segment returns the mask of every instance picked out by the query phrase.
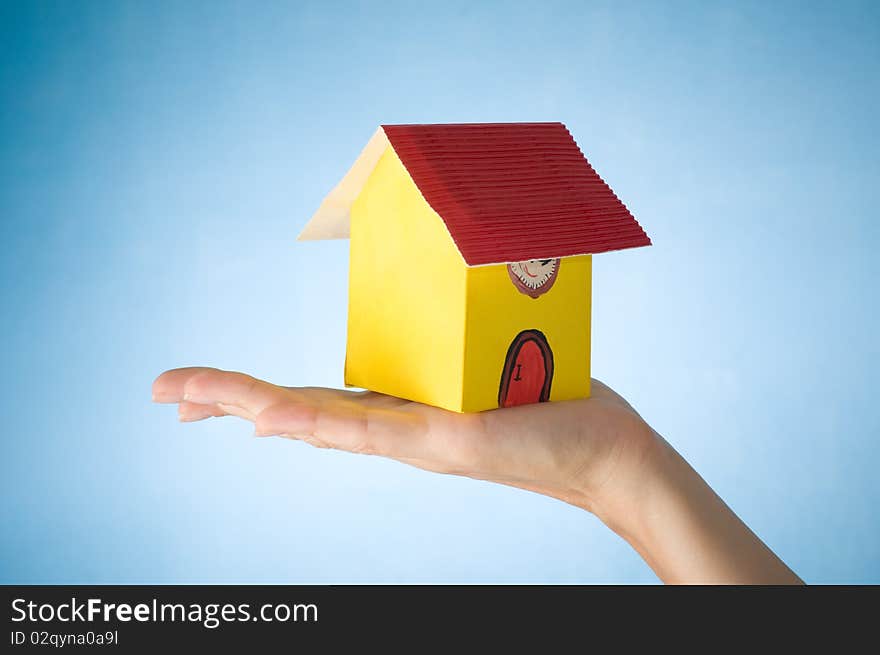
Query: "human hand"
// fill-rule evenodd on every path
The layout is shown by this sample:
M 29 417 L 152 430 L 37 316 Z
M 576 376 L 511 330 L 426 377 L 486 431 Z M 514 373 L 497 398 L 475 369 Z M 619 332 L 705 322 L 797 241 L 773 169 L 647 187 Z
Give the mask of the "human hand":
M 161 375 L 153 384 L 153 397 L 156 402 L 178 403 L 180 421 L 194 421 L 216 416 L 234 415 L 254 422 L 256 436 L 281 436 L 304 441 L 314 446 L 390 458 L 430 471 L 464 476 L 506 484 L 548 495 L 595 512 L 601 511 L 603 497 L 620 497 L 621 485 L 631 479 L 658 437 L 624 399 L 600 382 L 593 380 L 591 399 L 535 404 L 471 414 L 460 414 L 382 394 L 307 387 L 303 388 L 280 387 L 241 373 L 198 367 L 172 370 Z
M 460 414 L 372 392 L 356 392 L 322 388 L 277 386 L 241 373 L 201 367 L 167 370 L 152 384 L 155 402 L 178 404 L 180 421 L 193 421 L 230 414 L 254 422 L 256 436 L 281 436 L 304 441 L 314 446 L 391 458 L 426 470 L 498 482 L 551 496 L 590 511 L 627 540 L 665 582 L 797 583 L 801 581 L 749 530 L 683 459 L 639 415 L 622 397 L 600 382 L 592 380 L 592 396 L 587 399 L 527 405 L 472 414 Z

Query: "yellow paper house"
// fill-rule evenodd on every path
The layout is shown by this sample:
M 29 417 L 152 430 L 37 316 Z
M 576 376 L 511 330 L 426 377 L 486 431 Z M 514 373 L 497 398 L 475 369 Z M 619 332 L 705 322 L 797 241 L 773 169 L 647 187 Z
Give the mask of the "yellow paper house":
M 348 173 L 329 194 L 298 239 L 350 238 L 350 285 L 345 383 L 459 412 L 473 412 L 528 403 L 589 397 L 590 389 L 591 254 L 651 244 L 650 240 L 626 207 L 592 168 L 562 123 L 511 123 L 503 124 L 383 125 L 374 135 Z

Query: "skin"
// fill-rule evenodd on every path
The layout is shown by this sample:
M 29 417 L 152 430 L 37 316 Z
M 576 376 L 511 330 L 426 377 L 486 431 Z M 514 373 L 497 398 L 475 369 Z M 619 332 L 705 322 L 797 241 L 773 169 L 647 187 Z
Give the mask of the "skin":
M 211 417 L 233 415 L 254 422 L 256 436 L 278 436 L 305 441 L 313 446 L 386 457 L 429 471 L 470 477 L 513 486 L 550 496 L 591 512 L 634 547 L 663 582 L 694 584 L 801 584 L 801 580 L 748 528 L 687 463 L 620 395 L 594 379 L 590 399 L 528 405 L 473 414 L 460 414 L 376 393 L 316 388 L 280 387 L 241 373 L 201 367 L 172 369 L 159 376 L 153 384 L 153 401 L 178 404 L 180 421 L 196 421 Z

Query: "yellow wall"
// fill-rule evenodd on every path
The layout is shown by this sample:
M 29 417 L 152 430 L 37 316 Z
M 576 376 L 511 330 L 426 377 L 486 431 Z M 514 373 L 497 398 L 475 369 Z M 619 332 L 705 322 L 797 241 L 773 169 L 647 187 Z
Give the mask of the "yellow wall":
M 467 269 L 467 321 L 463 412 L 480 411 L 497 407 L 500 381 L 508 349 L 517 334 L 526 329 L 538 329 L 544 334 L 553 353 L 554 371 L 549 400 L 564 400 L 590 396 L 590 368 L 591 255 L 561 259 L 557 280 L 546 293 L 535 299 L 520 293 L 510 279 L 505 265 L 484 266 Z
M 590 330 L 591 256 L 563 258 L 553 287 L 536 299 L 520 293 L 510 279 L 505 265 L 467 267 L 439 216 L 428 206 L 394 151 L 388 147 L 351 209 L 349 312 L 345 383 L 456 411 L 479 411 L 497 408 L 500 381 L 508 349 L 515 336 L 528 328 L 542 331 L 553 353 L 554 367 L 550 400 L 562 400 L 588 396 L 590 375 Z
M 388 147 L 351 209 L 350 271 L 348 333 L 345 383 L 461 412 L 464 346 L 466 277 L 467 268 L 441 219 L 424 200 L 394 151 Z

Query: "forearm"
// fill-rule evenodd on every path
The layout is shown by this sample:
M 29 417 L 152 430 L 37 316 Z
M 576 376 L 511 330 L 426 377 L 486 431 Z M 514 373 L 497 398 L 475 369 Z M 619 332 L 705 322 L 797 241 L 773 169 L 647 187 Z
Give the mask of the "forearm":
M 626 492 L 618 502 L 608 502 L 598 513 L 607 524 L 636 549 L 661 580 L 667 583 L 692 584 L 802 584 L 801 580 L 749 529 L 680 455 L 658 435 L 656 444 L 633 480 L 625 485 Z

